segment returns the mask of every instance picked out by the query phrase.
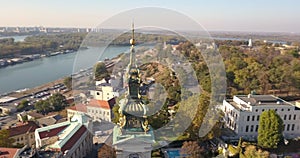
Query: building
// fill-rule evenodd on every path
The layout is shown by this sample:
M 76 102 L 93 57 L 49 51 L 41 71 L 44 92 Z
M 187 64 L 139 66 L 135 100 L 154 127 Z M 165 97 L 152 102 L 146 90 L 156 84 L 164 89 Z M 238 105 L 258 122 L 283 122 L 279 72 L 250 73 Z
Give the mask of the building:
M 109 100 L 108 101 L 104 100 L 91 99 L 87 105 L 87 114 L 93 118 L 95 120 L 103 120 L 111 122 L 113 117 L 113 114 L 112 109 L 115 104 L 115 98 L 113 98 Z
M 35 134 L 36 148 L 40 151 L 39 155 L 48 154 L 43 156 L 49 157 L 53 157 L 76 158 L 81 158 L 86 157 L 91 152 L 92 148 L 92 135 L 88 129 L 92 128 L 90 118 L 85 115 L 75 114 L 70 121 L 68 121 L 48 126 L 36 129 Z
M 9 137 L 14 139 L 16 141 L 12 144 L 14 145 L 23 144 L 21 145 L 26 145 L 30 147 L 33 145 L 35 145 L 35 137 L 34 133 L 37 128 L 39 128 L 37 124 L 36 123 L 32 121 L 28 121 L 28 122 L 22 125 L 15 127 L 10 128 L 8 129 L 9 133 Z
M 6 148 L 0 147 L 0 158 L 15 158 L 19 155 L 20 149 L 16 148 Z
M 87 114 L 87 108 L 85 104 L 76 104 L 75 106 L 71 106 L 66 108 L 67 110 L 67 118 L 70 119 L 76 114 Z
M 284 123 L 284 130 L 283 134 L 285 138 L 289 139 L 299 137 L 300 135 L 300 108 L 292 104 L 272 95 L 254 95 L 248 94 L 250 95 L 242 95 L 234 96 L 233 99 L 227 99 L 223 101 L 223 106 L 222 104 L 221 109 L 225 114 L 224 119 L 225 125 L 232 130 L 237 134 L 234 138 L 229 139 L 237 139 L 241 137 L 252 140 L 256 140 L 258 134 L 259 120 L 260 115 L 263 111 L 273 109 L 279 114 L 282 119 Z
M 96 90 L 91 90 L 90 93 L 94 98 L 94 99 L 101 100 L 105 100 L 107 101 L 113 98 L 118 97 L 119 97 L 119 93 L 115 90 L 117 89 L 115 88 L 110 84 L 112 83 L 102 83 L 97 85 L 96 84 L 97 88 Z
M 148 108 L 143 103 L 139 90 L 141 82 L 139 76 L 139 70 L 136 65 L 134 45 L 135 45 L 134 34 L 134 28 L 132 28 L 132 38 L 130 41 L 131 45 L 130 56 L 130 61 L 128 65 L 126 75 L 125 73 L 127 84 L 128 84 L 127 91 L 124 98 L 120 102 L 119 114 L 120 114 L 119 120 L 118 124 L 114 127 L 113 132 L 113 145 L 116 151 L 116 158 L 150 158 L 151 156 L 152 145 L 153 145 L 155 141 L 153 132 L 151 126 L 148 124 L 147 115 Z
M 36 120 L 36 121 L 40 127 L 43 127 L 51 125 L 62 122 L 67 121 L 67 119 L 62 117 L 62 116 L 58 114 L 54 114 L 54 115 L 44 117 Z

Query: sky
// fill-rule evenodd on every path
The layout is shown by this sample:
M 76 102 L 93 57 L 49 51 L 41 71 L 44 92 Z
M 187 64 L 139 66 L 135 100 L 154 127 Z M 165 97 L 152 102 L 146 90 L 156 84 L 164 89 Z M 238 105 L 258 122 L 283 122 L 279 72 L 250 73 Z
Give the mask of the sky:
M 268 32 L 300 32 L 300 9 L 298 9 L 300 5 L 300 1 L 296 0 L 208 0 L 129 0 L 54 0 L 0 0 L 0 26 L 34 26 L 57 27 L 95 27 L 112 17 L 126 11 L 137 8 L 146 7 L 157 7 L 170 9 L 185 15 L 203 26 L 206 30 L 219 31 L 245 31 Z M 159 21 L 161 14 L 157 12 L 153 12 L 153 16 L 156 16 Z M 161 19 L 162 23 L 167 21 Z

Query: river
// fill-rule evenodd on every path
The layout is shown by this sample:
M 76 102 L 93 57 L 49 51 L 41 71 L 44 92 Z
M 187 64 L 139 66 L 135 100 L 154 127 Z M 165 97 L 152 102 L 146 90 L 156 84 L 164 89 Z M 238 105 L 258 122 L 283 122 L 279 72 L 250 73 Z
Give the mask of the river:
M 32 88 L 36 86 L 44 84 L 69 75 L 80 70 L 81 69 L 85 69 L 91 67 L 99 60 L 103 60 L 106 58 L 112 58 L 120 54 L 129 50 L 129 46 L 112 46 L 104 50 L 104 47 L 95 47 L 78 51 L 73 53 L 65 54 L 37 59 L 32 61 L 3 68 L 0 69 L 0 94 L 6 93 L 17 90 L 25 88 Z M 103 55 L 99 55 L 103 52 Z

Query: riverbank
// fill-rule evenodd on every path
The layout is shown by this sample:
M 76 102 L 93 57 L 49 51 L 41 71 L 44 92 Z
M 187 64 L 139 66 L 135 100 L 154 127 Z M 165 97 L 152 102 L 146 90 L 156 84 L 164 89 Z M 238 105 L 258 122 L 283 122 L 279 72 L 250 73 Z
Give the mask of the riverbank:
M 29 62 L 35 60 L 46 57 L 49 57 L 58 55 L 72 53 L 78 50 L 64 50 L 66 51 L 50 52 L 38 54 L 26 55 L 21 55 L 18 57 L 10 58 L 6 58 L 0 59 L 0 68 L 4 68 L 5 67 L 14 65 L 19 64 L 21 64 L 25 62 Z

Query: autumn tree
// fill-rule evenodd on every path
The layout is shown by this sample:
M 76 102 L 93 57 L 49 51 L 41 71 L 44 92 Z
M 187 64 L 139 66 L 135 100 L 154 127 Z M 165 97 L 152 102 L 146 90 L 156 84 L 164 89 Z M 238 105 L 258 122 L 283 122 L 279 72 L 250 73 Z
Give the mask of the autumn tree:
M 195 141 L 185 141 L 182 146 L 180 151 L 180 155 L 187 158 L 197 158 L 202 157 L 201 153 L 204 152 L 204 149 L 198 145 L 199 144 Z
M 66 87 L 70 90 L 72 89 L 72 77 L 68 76 L 69 77 L 65 77 L 63 82 Z

